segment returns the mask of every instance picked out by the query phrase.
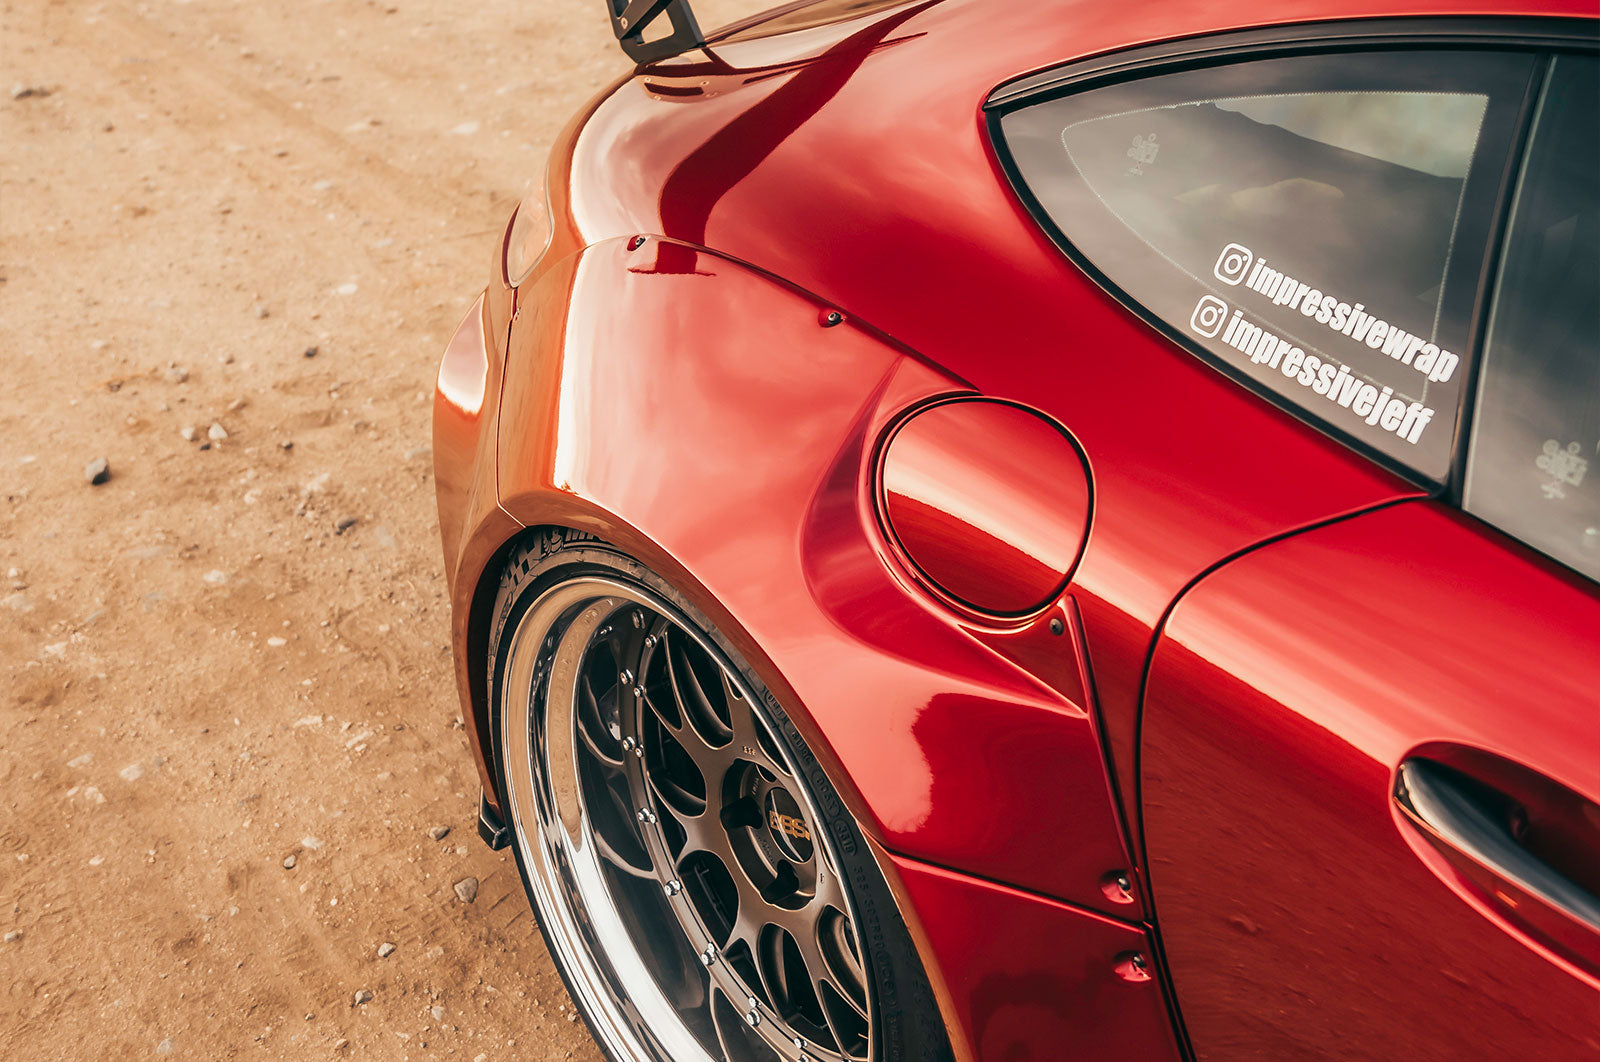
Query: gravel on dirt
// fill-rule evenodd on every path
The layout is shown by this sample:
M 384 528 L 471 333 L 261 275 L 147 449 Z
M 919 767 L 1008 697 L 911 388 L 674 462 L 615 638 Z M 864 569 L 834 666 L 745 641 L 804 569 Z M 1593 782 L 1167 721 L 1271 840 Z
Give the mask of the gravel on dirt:
M 0 571 L 17 570 L 0 601 L 0 1034 L 0 1058 L 281 1058 L 524 1057 L 600 1062 L 544 949 L 510 853 L 429 841 L 427 828 L 475 814 L 479 785 L 459 719 L 428 447 L 433 382 L 443 347 L 489 276 L 499 234 L 568 117 L 628 68 L 594 0 L 263 3 L 15 0 L 0 5 L 0 35 L 11 92 L 0 93 Z M 762 6 L 759 0 L 694 0 L 702 24 L 713 25 Z M 104 456 L 115 477 L 86 490 L 84 461 Z M 476 880 L 478 903 L 458 903 L 454 883 Z M 206 429 L 241 398 L 218 441 Z M 374 968 L 372 940 L 399 946 Z M 355 512 L 364 519 L 338 536 L 334 521 Z

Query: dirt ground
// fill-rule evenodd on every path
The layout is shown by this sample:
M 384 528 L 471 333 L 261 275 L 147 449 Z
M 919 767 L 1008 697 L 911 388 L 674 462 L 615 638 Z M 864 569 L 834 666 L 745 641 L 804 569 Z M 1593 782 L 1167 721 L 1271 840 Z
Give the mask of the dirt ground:
M 0 0 L 0 776 L 0 1057 L 12 1060 L 171 1057 L 599 1059 L 541 944 L 509 852 L 491 853 L 474 836 L 477 784 L 457 717 L 430 468 L 430 392 L 441 348 L 487 277 L 496 235 L 566 117 L 628 65 L 608 35 L 599 0 L 145 0 Z M 759 8 L 760 2 L 696 0 L 707 25 Z M 107 458 L 110 481 L 91 486 L 84 467 Z M 469 877 L 481 883 L 474 903 L 462 902 L 454 886 Z

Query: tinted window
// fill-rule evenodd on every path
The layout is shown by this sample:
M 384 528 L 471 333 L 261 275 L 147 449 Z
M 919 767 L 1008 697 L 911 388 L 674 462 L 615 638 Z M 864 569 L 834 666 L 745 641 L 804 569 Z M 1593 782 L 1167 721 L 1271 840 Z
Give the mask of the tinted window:
M 1558 57 L 1536 116 L 1530 152 L 1517 192 L 1483 366 L 1465 496 L 1468 509 L 1592 577 L 1600 578 L 1600 447 L 1600 76 L 1593 58 Z
M 1001 118 L 1003 136 L 1025 184 L 1067 241 L 1116 286 L 1223 365 L 1312 416 L 1435 480 L 1448 473 L 1489 209 L 1504 169 L 1506 139 L 1533 60 L 1520 56 L 1440 53 L 1278 59 L 1147 77 L 1022 107 Z

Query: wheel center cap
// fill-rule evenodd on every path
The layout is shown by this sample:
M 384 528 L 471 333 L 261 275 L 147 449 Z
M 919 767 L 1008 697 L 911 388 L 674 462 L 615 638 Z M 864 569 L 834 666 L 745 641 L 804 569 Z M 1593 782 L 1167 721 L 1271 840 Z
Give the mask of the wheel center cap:
M 765 820 L 768 831 L 779 850 L 796 863 L 808 863 L 813 853 L 813 841 L 809 826 L 806 822 L 796 801 L 786 790 L 773 789 L 768 794 L 765 804 Z

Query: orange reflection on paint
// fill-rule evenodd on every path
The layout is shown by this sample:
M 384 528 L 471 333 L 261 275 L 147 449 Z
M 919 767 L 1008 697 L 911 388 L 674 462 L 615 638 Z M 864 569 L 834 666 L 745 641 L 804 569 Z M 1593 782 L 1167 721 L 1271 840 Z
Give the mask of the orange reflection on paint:
M 448 344 L 439 372 L 438 391 L 451 404 L 468 415 L 476 415 L 482 407 L 488 368 L 488 358 L 483 319 L 484 299 L 481 294 Z

